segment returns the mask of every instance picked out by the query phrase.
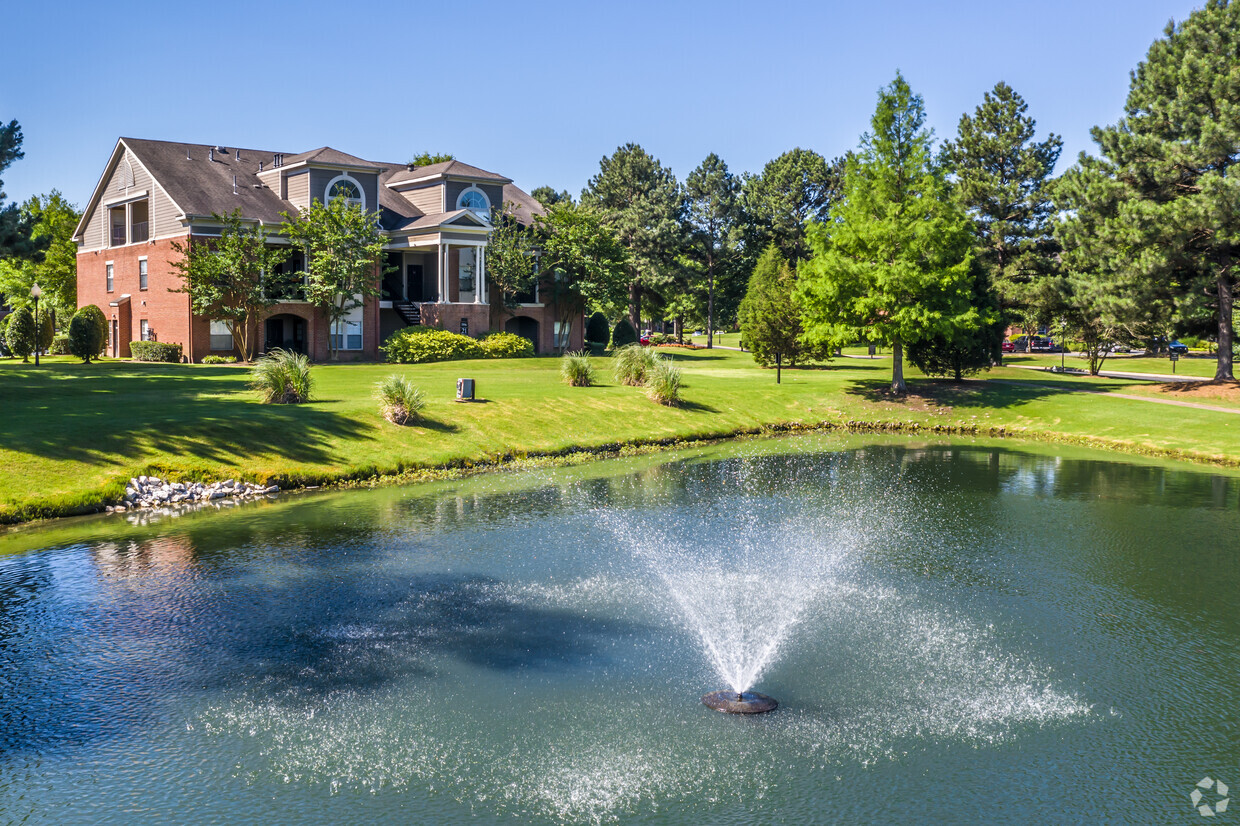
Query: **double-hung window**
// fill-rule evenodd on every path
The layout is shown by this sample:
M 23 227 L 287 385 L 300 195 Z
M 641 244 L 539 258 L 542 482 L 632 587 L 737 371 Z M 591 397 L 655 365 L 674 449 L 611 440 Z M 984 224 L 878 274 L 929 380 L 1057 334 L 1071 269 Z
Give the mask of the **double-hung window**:
M 346 316 L 334 324 L 332 331 L 332 344 L 334 350 L 362 350 L 362 327 L 363 309 L 360 305 L 347 312 Z
M 140 319 L 140 341 L 152 341 L 151 332 L 148 319 Z
M 106 288 L 107 292 L 114 292 L 114 266 L 113 262 L 107 262 L 105 266 L 106 268 Z
M 139 289 L 144 291 L 148 289 L 148 263 L 147 258 L 143 257 L 138 260 L 139 270 Z
M 227 323 L 223 321 L 214 320 L 210 322 L 210 349 L 214 351 L 229 351 L 234 349 L 234 343 L 233 338 Z

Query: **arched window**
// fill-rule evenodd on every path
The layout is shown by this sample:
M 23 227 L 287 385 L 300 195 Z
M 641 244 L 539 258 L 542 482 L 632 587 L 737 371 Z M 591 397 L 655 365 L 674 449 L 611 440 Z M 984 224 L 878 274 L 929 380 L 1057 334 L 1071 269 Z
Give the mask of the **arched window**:
M 491 206 L 488 198 L 482 190 L 472 186 L 462 192 L 457 201 L 457 208 L 470 210 L 485 220 L 489 220 Z
M 359 183 L 347 175 L 340 175 L 330 181 L 326 189 L 326 196 L 325 201 L 329 202 L 335 198 L 342 197 L 351 202 L 365 207 L 365 200 L 363 191 Z

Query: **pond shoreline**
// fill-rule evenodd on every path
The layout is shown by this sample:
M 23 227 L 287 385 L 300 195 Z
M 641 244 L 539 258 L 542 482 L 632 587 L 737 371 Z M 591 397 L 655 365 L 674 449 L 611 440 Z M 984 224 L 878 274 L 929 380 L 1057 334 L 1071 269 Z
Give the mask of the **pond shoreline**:
M 235 471 L 231 477 L 264 485 L 278 485 L 282 494 L 311 490 L 368 488 L 455 479 L 487 473 L 562 466 L 779 435 L 829 433 L 986 437 L 1085 447 L 1150 458 L 1183 461 L 1207 467 L 1240 469 L 1240 456 L 1206 454 L 1200 451 L 1160 448 L 1096 436 L 1084 436 L 1011 427 L 961 424 L 925 425 L 916 422 L 847 420 L 810 423 L 790 421 L 736 429 L 725 433 L 683 437 L 644 438 L 593 445 L 581 445 L 546 451 L 515 451 L 502 454 L 456 459 L 444 463 L 359 474 L 280 474 L 259 478 Z M 48 522 L 64 518 L 102 513 L 123 500 L 101 490 L 96 497 L 88 494 L 72 506 L 30 504 L 20 511 L 0 516 L 0 536 L 5 528 Z M 210 483 L 217 480 L 172 477 L 171 481 Z M 157 475 L 160 469 L 148 466 L 145 475 Z

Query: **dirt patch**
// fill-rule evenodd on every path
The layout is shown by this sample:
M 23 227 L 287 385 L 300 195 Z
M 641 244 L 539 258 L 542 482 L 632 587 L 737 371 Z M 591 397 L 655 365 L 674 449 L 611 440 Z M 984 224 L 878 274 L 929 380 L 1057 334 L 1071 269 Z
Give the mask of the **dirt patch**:
M 1155 393 L 1183 401 L 1203 401 L 1214 400 L 1230 402 L 1240 404 L 1240 382 L 1225 382 L 1211 381 L 1209 382 L 1177 383 L 1169 383 L 1154 385 L 1149 388 Z

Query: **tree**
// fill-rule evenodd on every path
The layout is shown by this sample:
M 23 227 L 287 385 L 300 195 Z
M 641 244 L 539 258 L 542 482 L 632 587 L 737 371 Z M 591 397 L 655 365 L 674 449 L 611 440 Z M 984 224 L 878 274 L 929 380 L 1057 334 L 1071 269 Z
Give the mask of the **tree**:
M 847 165 L 842 200 L 832 211 L 830 223 L 811 222 L 808 235 L 813 256 L 801 269 L 796 295 L 803 309 L 806 341 L 823 346 L 838 346 L 859 339 L 891 345 L 893 358 L 892 391 L 904 394 L 903 347 L 936 336 L 955 338 L 958 332 L 978 328 L 988 321 L 970 302 L 973 292 L 971 227 L 963 211 L 950 200 L 944 173 L 932 158 L 933 133 L 924 128 L 925 112 L 921 97 L 913 93 L 900 73 L 892 83 L 880 92 L 871 132 L 863 135 L 859 152 Z
M 595 311 L 586 322 L 585 341 L 605 345 L 609 342 L 610 328 L 606 317 L 601 311 Z
M 536 188 L 529 194 L 547 209 L 556 204 L 563 203 L 571 204 L 575 203 L 571 193 L 567 190 L 556 191 L 552 187 L 543 185 Z
M 506 201 L 503 205 L 492 208 L 491 223 L 493 228 L 488 239 L 485 258 L 486 278 L 494 288 L 499 304 L 510 309 L 517 307 L 517 295 L 531 291 L 536 281 L 537 271 L 536 249 L 532 230 L 518 222 L 514 216 L 515 206 Z
M 960 119 L 957 139 L 944 147 L 944 154 L 955 175 L 954 195 L 973 220 L 975 236 L 975 257 L 988 284 L 997 292 L 1003 309 L 1030 334 L 1051 314 L 1057 291 L 1053 282 L 1056 250 L 1049 221 L 1054 207 L 1047 186 L 1062 148 L 1062 140 L 1053 133 L 1041 142 L 1034 142 L 1036 122 L 1026 114 L 1027 104 L 1010 86 L 1000 81 L 971 115 L 965 114 Z
M 643 296 L 646 291 L 657 292 L 668 285 L 671 265 L 681 246 L 682 193 L 674 175 L 638 145 L 630 143 L 616 149 L 614 155 L 601 159 L 599 173 L 591 178 L 582 195 L 582 204 L 598 210 L 605 224 L 613 230 L 629 255 L 629 319 L 635 328 L 640 326 Z
M 612 304 L 624 293 L 628 272 L 628 254 L 611 229 L 605 225 L 597 211 L 567 203 L 552 205 L 545 215 L 536 217 L 535 226 L 541 271 L 562 329 L 566 330 L 572 316 L 580 314 L 586 307 Z
M 83 306 L 71 319 L 68 330 L 69 346 L 70 353 L 88 363 L 103 351 L 107 339 L 106 319 L 99 308 L 94 304 Z
M 35 346 L 35 327 L 33 317 L 29 309 L 23 307 L 15 311 L 8 320 L 6 332 L 6 342 L 9 349 L 15 356 L 21 356 L 24 363 L 28 362 L 30 354 L 34 352 Z
M 286 212 L 281 230 L 291 243 L 304 249 L 306 254 L 304 293 L 307 301 L 327 316 L 332 334 L 351 311 L 364 305 L 366 299 L 380 295 L 380 259 L 383 253 L 384 239 L 380 232 L 376 214 L 342 197 L 337 197 L 324 204 L 316 199 L 294 219 Z M 329 335 L 329 359 L 338 357 L 337 335 Z
M 772 244 L 762 255 L 749 280 L 747 291 L 738 308 L 738 318 L 744 343 L 752 352 L 756 362 L 765 367 L 774 364 L 777 368 L 777 384 L 781 379 L 780 371 L 785 361 L 790 365 L 822 357 L 827 349 L 808 345 L 802 337 L 803 331 L 800 312 L 792 300 L 797 278 L 789 263 L 776 245 Z
M 760 176 L 748 177 L 744 183 L 744 203 L 752 218 L 760 237 L 751 243 L 755 254 L 773 241 L 794 268 L 809 255 L 805 228 L 808 221 L 824 222 L 832 204 L 839 196 L 845 159 L 827 160 L 817 153 L 797 147 L 783 154 L 766 164 Z
M 1002 356 L 1002 343 L 1006 326 L 995 294 L 989 287 L 989 279 L 984 271 L 975 261 L 971 304 L 978 309 L 981 321 L 978 327 L 957 327 L 947 332 L 928 337 L 908 345 L 909 361 L 928 376 L 952 376 L 957 383 L 966 375 L 971 375 L 1001 362 Z
M 708 348 L 713 347 L 713 334 L 715 327 L 715 284 L 717 275 L 731 274 L 738 257 L 740 237 L 741 207 L 741 182 L 732 175 L 725 162 L 712 152 L 687 178 L 685 185 L 687 221 L 689 225 L 689 255 L 705 272 L 707 287 L 706 319 Z
M 0 179 L 0 259 L 12 258 L 38 260 L 48 243 L 45 239 L 32 239 L 34 223 L 30 216 L 23 214 L 15 203 L 4 207 L 3 181 Z M 6 125 L 0 125 L 0 174 L 13 163 L 25 157 L 22 148 L 23 137 L 19 123 L 13 119 Z
M 213 219 L 221 224 L 220 238 L 201 241 L 172 242 L 171 246 L 179 255 L 172 265 L 183 281 L 182 286 L 169 291 L 188 294 L 194 315 L 224 322 L 238 351 L 245 361 L 251 361 L 255 354 L 258 324 L 277 301 L 281 285 L 275 284 L 276 271 L 289 255 L 289 249 L 269 246 L 267 234 L 261 226 L 244 220 L 238 208 L 227 215 L 212 215 Z
M 453 154 L 422 151 L 415 154 L 407 164 L 415 168 L 454 160 L 455 156 Z
M 1208 307 L 1214 318 L 1218 353 L 1215 380 L 1234 381 L 1233 358 L 1234 337 L 1233 314 L 1234 291 L 1240 278 L 1236 263 L 1240 250 L 1240 96 L 1240 4 L 1224 0 L 1209 0 L 1180 24 L 1170 23 L 1132 74 L 1124 117 L 1115 125 L 1092 130 L 1103 159 L 1081 157 L 1072 199 L 1075 210 L 1095 216 L 1088 221 L 1100 235 L 1102 243 L 1091 243 L 1074 232 L 1081 224 L 1065 221 L 1065 244 L 1078 242 L 1078 271 L 1100 275 L 1104 280 L 1136 288 L 1149 281 L 1188 316 Z
M 65 200 L 59 191 L 54 190 L 48 195 L 32 197 L 20 206 L 21 216 L 31 227 L 31 237 L 34 242 L 45 246 L 45 252 L 39 260 L 13 258 L 0 260 L 0 291 L 12 307 L 26 306 L 33 301 L 29 296 L 31 287 L 37 282 L 44 292 L 39 305 L 53 310 L 53 322 L 58 314 L 68 319 L 77 308 L 76 265 L 77 245 L 72 236 L 80 217 L 76 208 Z

